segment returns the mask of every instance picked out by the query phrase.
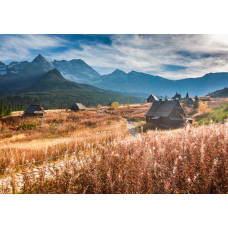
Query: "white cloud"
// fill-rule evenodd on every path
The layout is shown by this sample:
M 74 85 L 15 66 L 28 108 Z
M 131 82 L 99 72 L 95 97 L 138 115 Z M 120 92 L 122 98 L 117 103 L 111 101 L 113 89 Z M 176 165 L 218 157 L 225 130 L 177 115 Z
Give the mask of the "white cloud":
M 210 72 L 228 71 L 228 66 L 226 63 L 228 59 L 228 36 L 198 35 L 111 35 L 112 45 L 110 46 L 99 44 L 91 46 L 85 44 L 81 44 L 82 50 L 70 49 L 53 57 L 59 59 L 67 59 L 80 58 L 96 69 L 98 69 L 102 72 L 106 72 L 117 68 L 128 72 L 132 70 L 148 73 L 151 73 L 174 79 L 189 77 L 198 77 Z M 167 71 L 164 67 L 165 64 L 172 65 L 179 65 L 187 68 L 186 69 L 175 71 Z
M 42 51 L 48 48 L 55 48 L 61 46 L 63 46 L 66 42 L 66 41 L 56 36 L 40 35 L 3 35 L 1 36 L 0 45 L 0 55 L 1 61 L 16 60 L 30 60 L 28 59 L 35 57 L 32 53 L 33 50 Z
M 40 35 L 21 35 L 19 36 L 6 36 L 1 40 L 0 51 L 1 60 L 14 59 L 22 60 L 29 59 L 33 56 L 32 50 L 40 51 L 41 53 L 45 52 L 45 56 L 51 60 L 57 59 L 59 60 L 82 59 L 101 73 L 108 73 L 117 68 L 128 72 L 132 70 L 158 75 L 173 79 L 177 79 L 189 77 L 198 77 L 210 72 L 217 72 L 228 71 L 228 35 L 111 35 L 112 44 L 110 46 L 100 43 L 91 45 L 82 41 L 80 45 L 81 49 L 73 48 L 73 41 L 69 46 L 66 41 L 56 36 Z M 62 46 L 68 46 L 70 49 L 63 51 L 47 51 L 47 49 L 59 47 Z M 173 65 L 182 66 L 183 69 L 175 71 L 167 70 L 166 65 Z

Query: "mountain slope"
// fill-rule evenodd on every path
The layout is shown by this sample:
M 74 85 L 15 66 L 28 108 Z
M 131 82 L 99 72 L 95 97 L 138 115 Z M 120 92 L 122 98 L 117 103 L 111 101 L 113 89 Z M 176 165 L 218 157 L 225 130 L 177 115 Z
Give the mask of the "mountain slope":
M 97 73 L 93 68 L 86 64 L 83 60 L 79 59 L 72 59 L 74 60 L 66 61 L 67 60 L 57 61 L 56 60 L 53 62 L 53 66 L 60 71 L 63 76 L 68 80 L 80 83 L 83 83 L 92 84 L 92 83 L 100 81 L 100 74 Z
M 42 76 L 35 82 L 27 88 L 12 96 L 8 96 L 4 98 L 9 103 L 10 103 L 14 110 L 18 110 L 22 103 L 25 106 L 32 104 L 39 104 L 46 108 L 69 108 L 70 105 L 77 102 L 82 103 L 88 106 L 96 106 L 97 104 L 101 104 L 106 105 L 113 101 L 117 101 L 120 103 L 138 103 L 143 101 L 143 99 L 130 96 L 126 96 L 122 94 L 116 92 L 116 93 L 103 90 L 90 85 L 71 82 L 65 79 L 58 70 L 54 69 L 46 73 Z
M 11 64 L 7 66 L 7 69 L 11 67 L 15 70 L 15 65 L 17 65 L 17 72 L 18 73 L 7 71 L 7 74 L 3 75 L 0 76 L 0 95 L 9 95 L 13 93 L 15 93 L 19 90 L 25 89 L 33 83 L 40 77 L 45 73 L 53 69 L 53 67 L 50 62 L 47 61 L 43 56 L 39 55 L 30 63 L 26 62 L 24 62 Z M 19 63 L 20 66 L 18 66 Z M 19 67 L 20 70 L 18 70 Z
M 55 69 L 48 72 L 41 77 L 34 83 L 23 91 L 24 92 L 33 92 L 52 91 L 59 91 L 61 94 L 61 91 L 66 90 L 71 91 L 83 91 L 100 92 L 104 92 L 104 90 L 100 89 L 90 85 L 85 84 L 81 84 L 69 81 L 64 78 L 60 72 L 56 69 Z
M 88 65 L 82 60 L 76 59 L 69 61 L 61 60 L 63 61 L 57 61 L 51 62 L 47 60 L 40 54 L 30 63 L 26 61 L 22 62 L 13 62 L 8 65 L 3 64 L 5 63 L 0 62 L 0 95 L 9 95 L 18 91 L 18 90 L 22 90 L 29 86 L 42 76 L 45 73 L 55 68 L 59 70 L 65 79 L 75 82 L 81 83 L 92 84 L 100 81 L 100 76 L 93 68 Z
M 177 80 L 171 80 L 160 77 L 133 71 L 127 74 L 125 72 L 117 70 L 111 74 L 102 76 L 100 82 L 93 84 L 100 88 L 110 89 L 121 92 L 130 93 L 140 96 L 153 93 L 158 96 L 166 96 L 172 97 L 176 92 L 181 93 L 183 97 L 187 92 L 192 96 L 199 95 L 197 96 L 202 96 L 212 91 L 223 88 L 228 84 L 228 73 L 211 73 L 199 78 L 192 78 Z
M 209 94 L 210 97 L 216 97 L 223 98 L 228 97 L 228 89 L 226 86 L 226 88 L 219 90 L 216 91 Z

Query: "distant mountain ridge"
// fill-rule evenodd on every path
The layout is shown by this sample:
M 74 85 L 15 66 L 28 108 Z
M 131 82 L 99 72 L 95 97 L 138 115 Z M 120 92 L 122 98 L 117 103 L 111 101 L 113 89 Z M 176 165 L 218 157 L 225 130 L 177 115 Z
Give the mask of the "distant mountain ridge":
M 228 97 L 228 89 L 226 86 L 224 89 L 218 90 L 209 94 L 207 94 L 211 97 L 216 97 L 223 98 Z
M 137 95 L 137 92 L 139 96 L 141 95 L 153 93 L 158 97 L 163 96 L 163 97 L 167 96 L 172 97 L 177 92 L 183 95 L 184 97 L 187 92 L 192 96 L 198 95 L 199 96 L 203 96 L 212 91 L 223 88 L 227 85 L 228 86 L 228 72 L 220 73 L 211 73 L 199 78 L 190 78 L 178 80 L 172 80 L 164 78 L 159 76 L 155 76 L 143 73 L 132 71 L 129 74 L 119 70 L 117 70 L 110 74 L 102 76 L 102 81 L 94 84 L 94 85 L 100 88 L 104 88 L 108 89 L 113 88 L 111 89 L 115 91 L 119 91 L 131 94 Z
M 109 90 L 146 98 L 152 93 L 159 97 L 166 97 L 164 96 L 172 97 L 177 92 L 184 96 L 188 92 L 190 96 L 203 96 L 209 93 L 209 92 L 221 89 L 228 85 L 228 72 L 218 73 L 211 73 L 207 74 L 202 77 L 177 80 L 172 80 L 161 77 L 134 71 L 127 73 L 118 69 L 110 74 L 102 76 L 82 60 L 80 59 L 74 59 L 69 61 L 63 60 L 59 61 L 55 60 L 52 62 L 45 59 L 42 55 L 38 55 L 32 62 L 22 61 L 24 62 L 13 62 L 8 65 L 0 62 L 0 96 L 4 96 L 17 93 L 19 91 L 27 88 L 37 81 L 46 73 L 56 68 L 66 80 L 78 83 L 88 84 L 102 89 Z

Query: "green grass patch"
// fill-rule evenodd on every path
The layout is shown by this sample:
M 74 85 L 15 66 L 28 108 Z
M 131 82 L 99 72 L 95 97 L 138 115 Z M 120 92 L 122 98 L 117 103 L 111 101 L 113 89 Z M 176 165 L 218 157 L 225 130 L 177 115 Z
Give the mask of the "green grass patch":
M 211 122 L 218 123 L 224 123 L 227 118 L 228 120 L 228 102 L 227 104 L 219 106 L 213 109 L 211 112 L 202 114 L 197 116 L 196 116 L 195 120 L 197 121 L 199 125 L 206 124 L 210 124 Z
M 17 129 L 20 130 L 29 130 L 34 129 L 38 126 L 34 123 L 24 123 L 20 125 L 20 127 L 19 125 Z

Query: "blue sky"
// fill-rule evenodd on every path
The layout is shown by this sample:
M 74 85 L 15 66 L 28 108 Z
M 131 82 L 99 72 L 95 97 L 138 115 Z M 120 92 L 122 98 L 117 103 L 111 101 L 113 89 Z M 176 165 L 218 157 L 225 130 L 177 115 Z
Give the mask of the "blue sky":
M 50 35 L 35 34 L 31 35 L 0 35 L 0 61 L 7 63 L 14 61 L 21 61 L 25 60 L 32 61 L 37 54 L 41 54 L 49 60 L 61 60 L 82 59 L 88 64 L 101 74 L 106 74 L 118 69 L 128 72 L 133 70 L 161 76 L 172 79 L 179 79 L 189 77 L 198 77 L 211 72 L 228 72 L 228 35 L 118 35 L 76 35 L 72 34 L 56 35 Z

